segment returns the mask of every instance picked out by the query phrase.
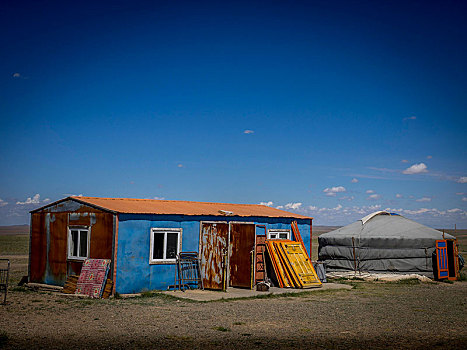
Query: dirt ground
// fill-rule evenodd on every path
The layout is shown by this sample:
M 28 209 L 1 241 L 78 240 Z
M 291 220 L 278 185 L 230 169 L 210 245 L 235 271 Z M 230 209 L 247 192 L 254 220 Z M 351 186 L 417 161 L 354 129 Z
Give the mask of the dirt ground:
M 316 349 L 360 349 L 365 347 L 374 349 L 439 348 L 467 348 L 467 282 L 443 283 L 422 283 L 415 281 L 400 283 L 375 283 L 352 281 L 354 289 L 342 291 L 310 292 L 296 296 L 201 303 L 179 300 L 159 294 L 139 298 L 102 300 L 80 299 L 47 292 L 33 292 L 16 287 L 10 292 L 8 305 L 0 307 L 0 347 L 7 349 L 36 348 L 59 349 L 81 348 L 86 349 L 140 348 L 157 349 L 260 349 L 264 348 L 279 349 L 305 348 Z

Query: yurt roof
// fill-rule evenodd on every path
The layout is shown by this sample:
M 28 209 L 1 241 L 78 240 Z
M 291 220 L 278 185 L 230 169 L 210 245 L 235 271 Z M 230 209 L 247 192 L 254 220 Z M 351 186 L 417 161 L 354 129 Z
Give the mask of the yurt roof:
M 320 237 L 326 238 L 335 237 L 359 237 L 364 238 L 379 237 L 410 239 L 424 239 L 428 238 L 437 239 L 443 239 L 443 234 L 439 231 L 421 224 L 397 214 L 384 211 L 380 211 L 371 214 L 353 223 L 322 235 Z M 454 237 L 446 233 L 444 238 L 449 239 L 454 239 Z

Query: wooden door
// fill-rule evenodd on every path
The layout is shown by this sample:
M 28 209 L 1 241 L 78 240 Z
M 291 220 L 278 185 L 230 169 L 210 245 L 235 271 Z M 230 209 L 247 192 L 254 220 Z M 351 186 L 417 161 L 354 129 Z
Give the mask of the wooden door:
M 437 264 L 438 272 L 438 279 L 444 279 L 449 277 L 448 269 L 447 246 L 446 240 L 437 240 L 436 243 Z
M 235 287 L 240 287 L 251 288 L 252 270 L 252 263 L 251 256 L 254 251 L 256 231 L 254 224 L 231 223 L 230 232 L 230 286 Z
M 226 268 L 224 268 L 225 258 L 227 253 L 229 225 L 226 223 L 203 223 L 201 225 L 200 244 L 201 271 L 201 275 L 203 279 L 204 288 L 209 289 L 223 289 L 224 281 L 226 278 Z

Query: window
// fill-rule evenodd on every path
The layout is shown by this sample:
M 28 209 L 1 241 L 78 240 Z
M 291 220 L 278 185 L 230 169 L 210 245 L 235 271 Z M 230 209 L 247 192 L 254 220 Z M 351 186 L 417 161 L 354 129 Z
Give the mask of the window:
M 177 256 L 181 249 L 181 237 L 182 229 L 162 228 L 151 228 L 150 247 L 150 263 L 175 263 Z
M 85 227 L 86 228 L 80 227 L 70 227 L 68 231 L 69 232 L 68 237 L 68 259 L 76 259 L 83 260 L 89 256 L 89 243 L 90 239 L 89 228 Z
M 289 239 L 290 241 L 290 230 L 286 229 L 270 229 L 272 230 L 268 230 L 268 239 Z

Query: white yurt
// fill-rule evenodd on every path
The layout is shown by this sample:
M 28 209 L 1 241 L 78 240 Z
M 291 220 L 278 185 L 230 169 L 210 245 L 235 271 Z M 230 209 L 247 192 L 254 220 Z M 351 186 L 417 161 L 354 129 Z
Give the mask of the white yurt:
M 318 237 L 319 249 L 318 260 L 325 263 L 327 271 L 355 271 L 377 273 L 414 273 L 423 275 L 433 278 L 433 264 L 432 255 L 435 250 L 437 240 L 450 239 L 455 239 L 455 237 L 423 225 L 397 214 L 384 211 L 378 211 L 342 228 L 329 232 Z

